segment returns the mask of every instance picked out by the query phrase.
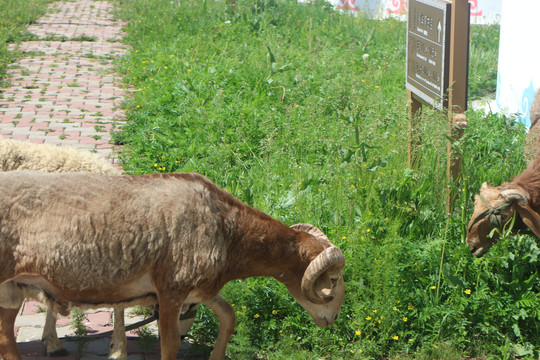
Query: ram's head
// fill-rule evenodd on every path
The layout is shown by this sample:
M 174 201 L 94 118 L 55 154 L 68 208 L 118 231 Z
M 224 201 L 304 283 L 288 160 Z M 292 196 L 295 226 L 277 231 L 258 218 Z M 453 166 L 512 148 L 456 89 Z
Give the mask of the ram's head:
M 529 195 L 524 189 L 510 186 L 503 186 L 493 187 L 484 182 L 481 187 L 480 192 L 475 198 L 475 205 L 472 217 L 468 225 L 467 234 L 467 243 L 472 254 L 477 257 L 484 255 L 496 242 L 499 236 L 499 232 L 492 230 L 495 228 L 501 229 L 517 214 L 522 222 L 528 227 L 540 238 L 540 217 L 537 213 L 533 211 L 529 205 Z
M 344 298 L 345 286 L 343 278 L 343 272 L 345 265 L 345 259 L 343 254 L 340 249 L 333 245 L 322 231 L 311 225 L 307 224 L 297 224 L 290 227 L 298 231 L 304 232 L 314 237 L 322 244 L 327 247 L 310 262 L 303 274 L 299 274 L 294 280 L 286 284 L 290 292 L 300 304 L 312 317 L 316 325 L 322 327 L 332 325 L 339 315 L 342 303 Z

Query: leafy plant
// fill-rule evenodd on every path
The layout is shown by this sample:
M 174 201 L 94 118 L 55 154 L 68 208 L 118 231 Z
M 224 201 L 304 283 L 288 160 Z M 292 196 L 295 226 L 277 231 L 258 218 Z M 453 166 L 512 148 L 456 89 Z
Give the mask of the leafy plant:
M 137 344 L 143 352 L 143 359 L 145 359 L 147 353 L 155 347 L 159 339 L 157 335 L 155 334 L 145 325 L 137 329 L 136 333 L 138 336 L 137 340 Z
M 77 357 L 78 359 L 82 358 L 83 353 L 85 348 L 87 344 L 86 335 L 88 334 L 88 330 L 83 322 L 86 320 L 88 320 L 84 312 L 77 308 L 71 308 L 72 321 L 70 323 L 72 328 L 74 329 L 74 335 L 76 339 L 77 345 Z

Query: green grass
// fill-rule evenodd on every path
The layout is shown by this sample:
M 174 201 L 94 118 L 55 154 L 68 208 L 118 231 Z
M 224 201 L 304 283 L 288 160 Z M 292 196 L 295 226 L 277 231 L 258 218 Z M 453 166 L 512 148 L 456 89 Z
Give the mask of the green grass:
M 0 0 L 0 79 L 5 77 L 7 67 L 15 58 L 14 54 L 6 49 L 9 43 L 15 43 L 28 36 L 26 29 L 27 26 L 32 23 L 44 13 L 48 4 L 53 0 L 20 0 L 16 1 L 10 0 Z
M 344 274 L 348 291 L 339 320 L 329 329 L 317 329 L 303 310 L 290 297 L 283 286 L 272 279 L 253 279 L 229 283 L 221 294 L 235 306 L 239 320 L 228 350 L 231 359 L 273 358 L 435 359 L 474 356 L 485 358 L 538 357 L 539 284 L 536 274 L 538 248 L 529 237 L 507 238 L 482 260 L 472 259 L 464 241 L 465 226 L 472 211 L 472 197 L 484 180 L 498 184 L 524 169 L 523 148 L 525 129 L 511 118 L 469 111 L 467 135 L 454 147 L 463 154 L 463 181 L 455 190 L 458 195 L 455 211 L 447 218 L 446 213 L 446 116 L 426 108 L 422 125 L 421 166 L 416 170 L 407 169 L 407 99 L 404 88 L 405 24 L 394 20 L 377 21 L 340 15 L 322 2 L 300 5 L 293 1 L 236 1 L 236 13 L 225 2 L 118 0 L 120 16 L 128 21 L 126 42 L 133 48 L 118 64 L 118 70 L 136 91 L 126 105 L 128 123 L 115 139 L 125 145 L 124 168 L 131 173 L 198 171 L 248 203 L 289 224 L 308 222 L 320 227 L 344 252 L 348 263 Z M 472 27 L 470 98 L 492 96 L 497 72 L 492 59 L 496 55 L 498 27 Z M 213 342 L 218 323 L 208 309 L 202 309 L 193 332 L 199 341 Z
M 469 71 L 469 99 L 473 100 L 478 98 L 487 97 L 494 99 L 497 83 L 497 72 L 499 41 L 499 35 L 500 25 L 494 25 L 484 26 L 473 25 L 471 31 Z

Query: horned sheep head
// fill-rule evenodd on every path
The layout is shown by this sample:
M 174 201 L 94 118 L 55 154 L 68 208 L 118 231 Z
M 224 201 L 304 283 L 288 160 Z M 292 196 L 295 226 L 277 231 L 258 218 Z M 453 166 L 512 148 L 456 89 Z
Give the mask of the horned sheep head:
M 332 245 L 324 233 L 317 228 L 309 224 L 297 224 L 290 227 L 298 231 L 304 231 L 318 239 L 322 243 L 329 246 L 310 262 L 305 271 L 301 280 L 300 290 L 289 288 L 291 293 L 306 311 L 310 314 L 317 325 L 323 327 L 328 326 L 333 324 L 339 314 L 344 297 L 345 287 L 342 275 L 345 265 L 345 258 L 340 249 Z
M 496 242 L 499 236 L 499 232 L 495 232 L 490 236 L 494 228 L 501 229 L 509 222 L 517 212 L 524 224 L 528 226 L 539 238 L 540 236 L 540 216 L 529 207 L 529 195 L 524 189 L 510 185 L 494 187 L 484 182 L 481 187 L 480 192 L 475 198 L 475 205 L 473 214 L 468 226 L 467 235 L 467 243 L 472 254 L 477 257 L 484 255 Z

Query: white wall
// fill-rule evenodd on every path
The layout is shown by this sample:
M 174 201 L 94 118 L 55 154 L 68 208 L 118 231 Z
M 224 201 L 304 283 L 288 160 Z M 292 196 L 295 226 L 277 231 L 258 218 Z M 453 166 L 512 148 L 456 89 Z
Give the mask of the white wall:
M 540 18 L 540 0 L 503 0 L 502 7 L 501 29 L 499 50 L 498 77 L 496 103 L 498 110 L 508 113 L 517 113 L 520 121 L 530 127 L 529 109 L 536 89 L 540 88 L 540 40 L 536 37 L 540 36 L 540 28 L 537 22 Z
M 405 21 L 407 20 L 407 15 L 408 0 L 327 0 L 332 4 L 341 10 L 354 13 L 360 11 L 366 13 L 369 17 L 378 18 L 395 17 Z M 471 4 L 471 24 L 481 24 L 498 23 L 500 20 L 501 6 L 501 0 L 468 0 Z M 304 2 L 310 0 L 299 0 L 299 2 Z

